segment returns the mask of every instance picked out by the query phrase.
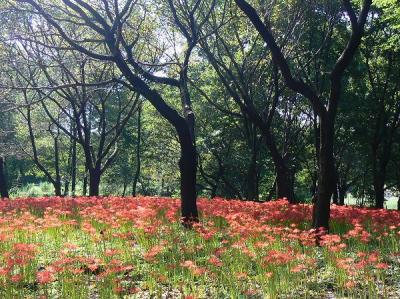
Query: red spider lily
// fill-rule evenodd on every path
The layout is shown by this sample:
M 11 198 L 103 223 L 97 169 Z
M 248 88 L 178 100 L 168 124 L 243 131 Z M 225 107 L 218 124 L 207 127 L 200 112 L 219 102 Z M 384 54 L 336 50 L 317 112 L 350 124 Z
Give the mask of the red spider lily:
M 217 256 L 213 255 L 208 259 L 208 261 L 209 263 L 215 266 L 220 267 L 224 264 L 222 262 Z
M 288 250 L 284 252 L 282 252 L 275 250 L 271 250 L 267 252 L 265 257 L 264 258 L 265 262 L 267 262 L 269 264 L 283 265 L 288 263 L 295 259 L 295 256 L 291 250 Z
M 121 250 L 113 249 L 106 249 L 105 254 L 104 252 L 105 256 L 111 257 L 112 256 L 119 255 L 121 252 Z
M 10 279 L 12 281 L 10 282 L 16 283 L 20 282 L 23 278 L 22 274 L 14 274 L 16 275 L 12 275 Z
M 155 257 L 160 253 L 163 251 L 164 247 L 163 247 L 159 245 L 155 245 L 157 246 L 153 246 L 147 253 L 146 252 L 143 256 L 146 261 L 150 262 L 154 261 Z
M 300 264 L 292 268 L 291 269 L 290 271 L 294 273 L 302 272 L 303 271 L 307 269 L 307 266 L 303 265 L 304 264 Z
M 384 263 L 377 263 L 375 266 L 376 269 L 386 269 L 390 266 L 388 264 Z
M 190 260 L 186 260 L 179 265 L 182 267 L 187 268 L 191 268 L 196 266 L 194 262 Z
M 52 271 L 47 270 L 43 270 L 36 273 L 36 279 L 39 284 L 47 284 L 53 281 L 54 281 L 54 275 Z

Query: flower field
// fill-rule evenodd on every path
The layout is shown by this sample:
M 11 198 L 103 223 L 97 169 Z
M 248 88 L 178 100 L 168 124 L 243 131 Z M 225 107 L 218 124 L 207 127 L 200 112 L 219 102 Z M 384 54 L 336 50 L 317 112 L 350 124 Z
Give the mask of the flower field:
M 309 229 L 312 210 L 311 205 L 290 205 L 284 200 L 261 203 L 219 199 L 199 199 L 201 222 L 189 230 L 181 226 L 179 216 L 180 201 L 168 198 L 148 197 L 124 198 L 120 197 L 98 198 L 31 198 L 0 202 L 0 298 L 400 298 L 400 212 L 332 206 L 332 234 L 320 236 L 320 247 L 315 244 L 315 232 Z

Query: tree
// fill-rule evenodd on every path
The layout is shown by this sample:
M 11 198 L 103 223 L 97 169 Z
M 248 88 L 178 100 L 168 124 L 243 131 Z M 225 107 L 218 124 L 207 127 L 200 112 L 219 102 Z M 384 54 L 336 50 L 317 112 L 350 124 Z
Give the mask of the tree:
M 374 18 L 371 23 L 371 33 L 367 36 L 365 46 L 362 50 L 368 76 L 368 82 L 370 93 L 367 98 L 372 104 L 372 109 L 376 111 L 371 120 L 374 125 L 371 142 L 372 174 L 376 208 L 383 208 L 385 199 L 384 193 L 387 176 L 387 168 L 392 155 L 392 150 L 396 133 L 400 125 L 400 100 L 399 96 L 400 84 L 400 61 L 399 59 L 400 51 L 399 47 L 388 42 L 393 40 L 400 33 L 395 24 L 384 18 Z M 378 10 L 377 14 L 385 16 L 387 13 Z
M 343 0 L 344 15 L 350 20 L 351 26 L 351 33 L 346 45 L 329 74 L 330 84 L 327 103 L 323 99 L 324 95 L 315 90 L 311 85 L 294 76 L 288 61 L 277 42 L 269 25 L 263 23 L 254 7 L 244 0 L 235 0 L 236 4 L 251 21 L 256 29 L 265 41 L 271 53 L 273 61 L 279 69 L 287 86 L 295 92 L 299 93 L 309 100 L 314 110 L 318 115 L 320 120 L 319 125 L 319 164 L 318 187 L 317 197 L 314 204 L 313 221 L 313 227 L 318 228 L 322 227 L 329 230 L 330 202 L 336 180 L 334 175 L 335 171 L 333 151 L 334 153 L 334 128 L 336 115 L 342 89 L 342 78 L 345 71 L 351 62 L 361 42 L 366 21 L 372 0 L 364 0 L 358 17 L 349 0 Z
M 151 88 L 147 80 L 157 83 L 168 83 L 176 86 L 175 80 L 157 76 L 142 68 L 135 56 L 140 36 L 139 31 L 133 32 L 129 28 L 140 28 L 141 22 L 136 26 L 135 12 L 146 14 L 146 5 L 142 6 L 131 0 L 126 1 L 120 8 L 119 2 L 107 1 L 99 2 L 97 6 L 79 0 L 73 1 L 66 0 L 62 3 L 68 11 L 70 18 L 61 20 L 57 16 L 64 13 L 62 5 L 54 6 L 53 2 L 45 1 L 23 0 L 18 2 L 27 3 L 47 21 L 70 47 L 94 59 L 111 62 L 117 66 L 132 90 L 137 92 L 149 101 L 157 110 L 175 129 L 179 138 L 181 149 L 181 156 L 179 164 L 181 177 L 182 216 L 185 222 L 198 217 L 196 202 L 196 172 L 197 168 L 195 147 L 193 142 L 191 126 L 185 117 L 181 116 L 174 108 L 167 103 L 159 92 Z M 76 37 L 73 32 L 67 31 L 68 27 L 78 29 L 74 26 L 75 20 L 79 25 L 79 31 L 82 35 L 82 30 L 90 31 L 94 37 L 93 42 L 87 39 L 81 42 Z M 144 16 L 139 16 L 144 20 Z

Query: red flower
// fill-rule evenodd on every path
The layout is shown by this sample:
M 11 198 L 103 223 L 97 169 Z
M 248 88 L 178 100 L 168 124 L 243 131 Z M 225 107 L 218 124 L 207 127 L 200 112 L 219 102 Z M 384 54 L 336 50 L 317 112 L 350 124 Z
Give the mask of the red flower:
M 36 273 L 36 279 L 39 284 L 47 284 L 53 281 L 54 281 L 54 277 L 52 272 L 48 270 L 43 270 L 45 271 L 40 271 Z

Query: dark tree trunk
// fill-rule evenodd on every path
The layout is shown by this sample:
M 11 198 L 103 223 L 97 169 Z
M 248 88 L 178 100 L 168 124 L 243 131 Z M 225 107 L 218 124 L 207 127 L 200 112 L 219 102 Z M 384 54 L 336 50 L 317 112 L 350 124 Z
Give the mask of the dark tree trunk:
M 316 196 L 317 190 L 317 184 L 318 176 L 318 172 L 314 171 L 316 172 L 313 172 L 312 178 L 312 182 L 310 188 L 311 197 L 314 198 Z
M 4 158 L 2 157 L 0 157 L 0 197 L 3 198 L 9 198 L 9 196 L 7 182 L 5 168 Z
M 55 196 L 60 196 L 60 197 L 62 196 L 61 183 L 59 182 L 54 182 L 53 184 L 54 188 Z
M 124 181 L 123 186 L 123 187 L 122 197 L 125 197 L 126 193 L 127 186 L 127 182 Z
M 215 198 L 217 194 L 217 190 L 218 188 L 217 184 L 213 184 L 215 185 L 212 185 L 210 195 L 211 198 Z
M 271 188 L 270 189 L 268 194 L 266 198 L 266 201 L 271 201 L 273 199 L 274 193 L 276 193 L 277 186 L 276 188 L 277 180 L 277 179 L 275 176 L 274 182 Z
M 85 171 L 85 172 L 83 180 L 83 191 L 82 189 L 83 196 L 86 196 L 87 194 L 88 177 L 88 172 L 86 168 Z
M 98 196 L 99 194 L 99 189 L 101 176 L 101 172 L 99 168 L 97 167 L 94 168 L 89 170 L 89 196 Z
M 136 169 L 133 182 L 132 185 L 132 196 L 136 196 L 137 188 L 137 184 L 139 179 L 141 166 L 141 156 L 140 152 L 141 146 L 141 120 L 142 106 L 140 106 L 138 111 L 137 134 L 136 154 Z
M 76 178 L 77 160 L 77 144 L 75 139 L 73 139 L 72 142 L 72 148 L 71 167 L 71 193 L 72 197 L 75 197 L 76 193 Z M 73 135 L 76 136 L 76 129 L 73 130 Z
M 246 183 L 246 199 L 251 200 L 258 200 L 258 181 L 257 160 L 257 154 L 256 149 L 253 148 L 253 151 L 249 167 L 247 174 Z
M 289 203 L 293 204 L 296 203 L 294 192 L 294 186 L 292 181 L 291 180 L 291 175 L 285 164 L 280 164 L 276 162 L 275 161 L 276 169 L 276 184 L 277 196 L 279 199 L 286 198 L 288 199 Z
M 379 209 L 383 209 L 384 207 L 384 199 L 385 201 L 384 192 L 384 178 L 383 180 L 384 175 L 382 173 L 382 176 L 376 175 L 376 177 L 374 177 L 374 181 L 373 186 L 374 184 L 375 203 L 375 207 Z
M 372 164 L 372 168 L 373 184 L 375 199 L 375 207 L 379 209 L 384 209 L 384 188 L 386 176 L 386 169 L 389 159 L 383 156 L 383 154 L 379 154 L 379 146 L 378 137 L 376 137 L 372 145 L 372 155 L 373 159 Z M 391 154 L 386 151 L 385 145 L 382 145 L 383 149 L 382 152 L 387 153 L 388 157 Z
M 290 203 L 295 203 L 294 188 L 293 182 L 291 180 L 291 173 L 287 167 L 283 157 L 279 153 L 271 134 L 266 134 L 266 140 L 267 146 L 271 154 L 271 156 L 275 166 L 276 176 L 276 192 L 277 198 L 287 198 Z
M 181 204 L 182 217 L 184 223 L 189 223 L 192 221 L 198 221 L 198 213 L 196 201 L 197 196 L 196 191 L 196 183 L 197 161 L 197 155 L 196 148 L 192 140 L 190 129 L 188 125 L 184 125 L 183 128 L 178 129 L 178 132 L 181 149 L 181 155 L 179 163 L 180 172 L 181 194 L 182 199 Z
M 332 199 L 332 203 L 338 205 L 339 201 L 339 196 L 337 188 L 338 187 L 334 188 Z
M 55 180 L 53 184 L 55 189 L 55 195 L 58 196 L 62 196 L 62 187 L 60 171 L 59 155 L 59 151 L 58 134 L 55 138 L 54 136 L 54 144 L 55 166 Z
M 68 162 L 69 170 L 69 177 L 66 183 L 66 187 L 65 194 L 69 194 L 73 197 L 75 197 L 76 189 L 76 175 L 77 159 L 76 155 L 77 145 L 76 139 L 77 135 L 75 126 L 71 123 L 71 133 L 72 135 L 70 139 L 70 150 Z M 71 184 L 71 189 L 69 192 L 69 184 Z
M 347 192 L 346 187 L 340 187 L 339 185 L 339 199 L 338 204 L 343 206 L 344 205 L 345 197 Z
M 317 193 L 317 197 L 315 201 L 313 220 L 313 228 L 324 228 L 325 230 L 329 230 L 330 207 L 330 202 L 336 180 L 335 172 L 333 151 L 334 131 L 334 119 L 326 115 L 326 117 L 320 119 L 320 144 L 319 167 L 318 188 Z

